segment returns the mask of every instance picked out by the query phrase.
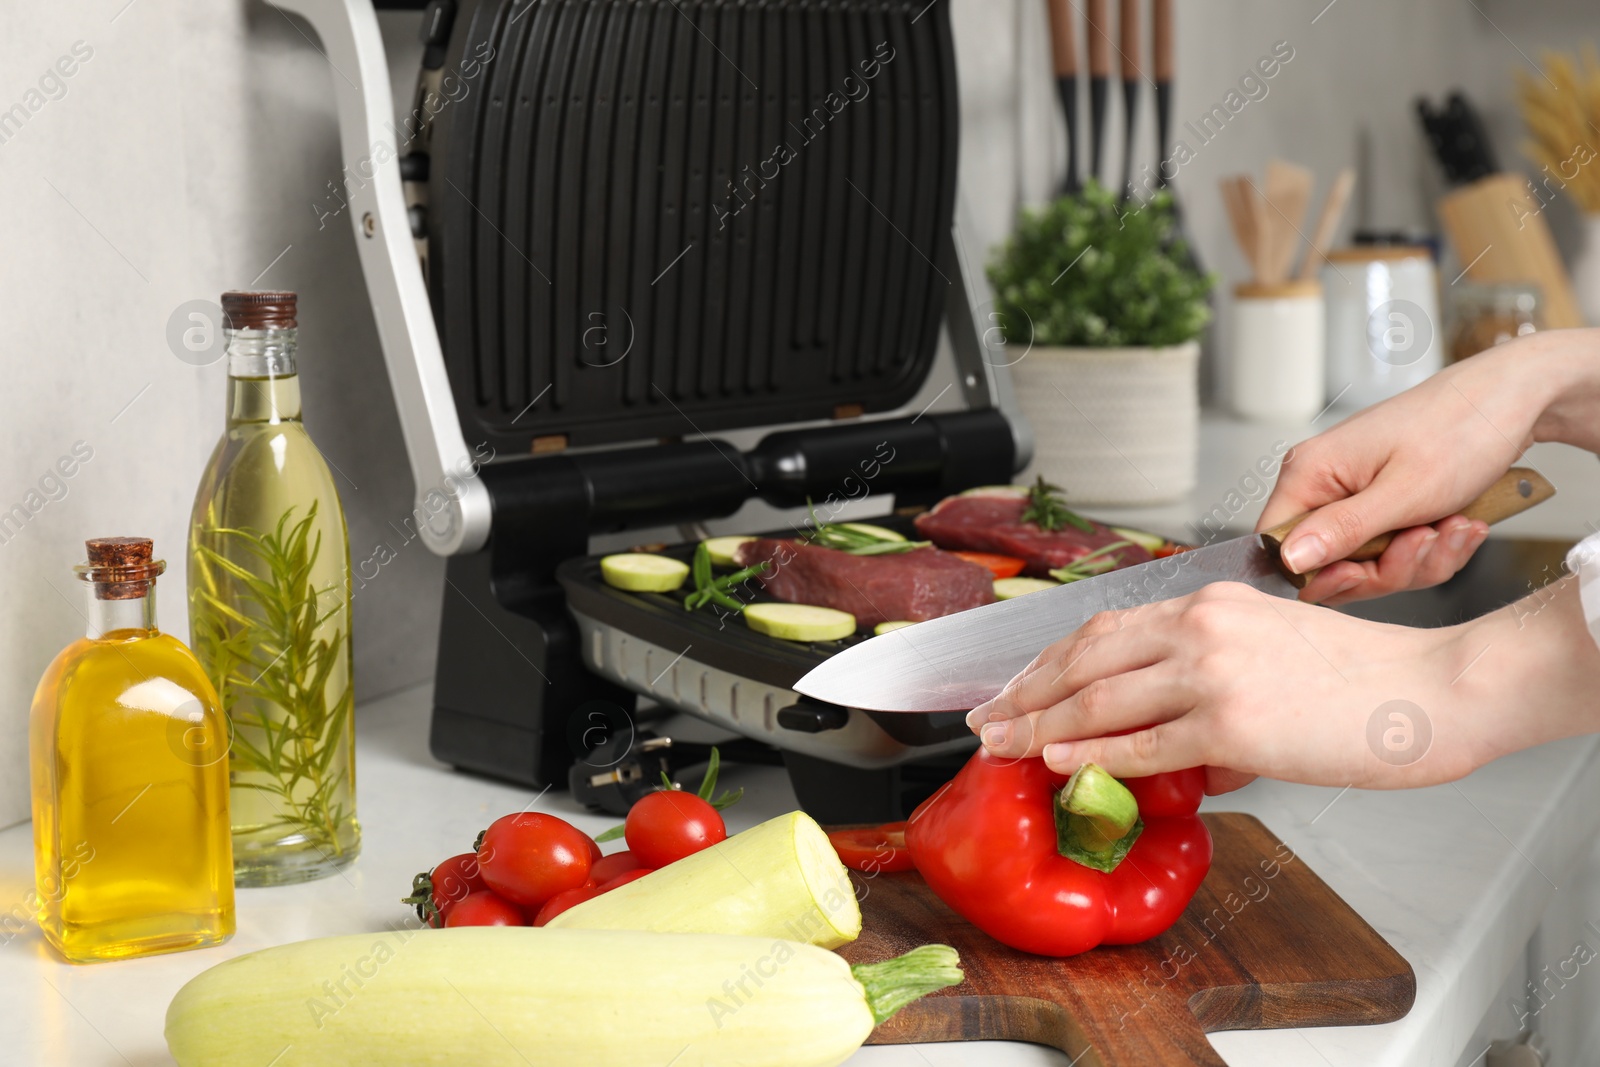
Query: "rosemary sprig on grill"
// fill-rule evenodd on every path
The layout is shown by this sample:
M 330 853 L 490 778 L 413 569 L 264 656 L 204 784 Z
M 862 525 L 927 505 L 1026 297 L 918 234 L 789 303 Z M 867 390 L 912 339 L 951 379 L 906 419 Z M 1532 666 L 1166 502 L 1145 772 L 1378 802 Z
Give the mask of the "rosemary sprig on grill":
M 1068 509 L 1058 494 L 1063 491 L 1059 486 L 1046 482 L 1040 474 L 1034 486 L 1029 488 L 1029 502 L 1021 517 L 1022 522 L 1032 522 L 1044 531 L 1058 531 L 1065 525 L 1071 525 L 1085 532 L 1093 532 L 1094 527 L 1091 522 Z
M 1060 582 L 1067 583 L 1090 577 L 1115 569 L 1121 562 L 1121 555 L 1110 555 L 1114 550 L 1131 546 L 1133 542 L 1126 540 L 1120 540 L 1103 546 L 1063 567 L 1051 570 L 1049 574 Z
M 830 548 L 857 555 L 897 554 L 928 546 L 932 542 L 885 538 L 852 524 L 824 524 L 818 518 L 808 497 L 808 511 L 814 532 L 806 538 L 807 543 L 821 547 Z
M 687 595 L 683 603 L 685 610 L 697 610 L 712 602 L 733 611 L 742 612 L 746 605 L 732 594 L 732 590 L 746 581 L 763 573 L 769 565 L 769 561 L 763 561 L 720 578 L 714 577 L 709 548 L 702 542 L 696 548 L 691 567 L 691 575 L 695 585 L 695 591 Z

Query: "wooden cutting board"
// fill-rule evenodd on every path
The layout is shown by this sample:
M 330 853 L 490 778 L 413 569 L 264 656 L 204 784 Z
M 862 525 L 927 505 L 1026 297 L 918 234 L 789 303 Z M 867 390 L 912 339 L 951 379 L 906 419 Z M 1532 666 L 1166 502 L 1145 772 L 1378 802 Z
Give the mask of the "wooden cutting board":
M 1179 922 L 1163 936 L 1140 945 L 1102 948 L 1067 960 L 1038 957 L 1007 948 L 967 923 L 936 898 L 917 874 L 855 875 L 865 925 L 860 939 L 839 951 L 852 962 L 878 961 L 930 942 L 949 943 L 960 952 L 967 982 L 909 1005 L 874 1032 L 868 1043 L 889 1044 L 993 1039 L 1026 1041 L 1059 1048 L 1079 1067 L 1226 1067 L 1204 1035 L 1208 1031 L 1381 1023 L 1402 1018 L 1414 1003 L 1415 979 L 1410 965 L 1258 820 L 1245 814 L 1206 814 L 1216 853 L 1209 875 Z

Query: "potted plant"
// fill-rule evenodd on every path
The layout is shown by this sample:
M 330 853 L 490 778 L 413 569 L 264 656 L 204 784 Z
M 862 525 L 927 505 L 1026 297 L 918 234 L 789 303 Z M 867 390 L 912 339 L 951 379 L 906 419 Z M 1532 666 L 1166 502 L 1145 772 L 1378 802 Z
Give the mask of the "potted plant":
M 1207 298 L 1214 280 L 1195 266 L 1180 239 L 1171 193 L 1160 190 L 1146 202 L 1126 201 L 1092 180 L 1078 193 L 1026 214 L 989 266 L 997 322 L 1006 339 L 1006 359 L 1021 406 L 1034 428 L 1035 452 L 1025 480 L 1041 474 L 1065 487 L 1070 502 L 1097 504 L 1147 504 L 1177 499 L 1193 488 L 1198 440 L 1198 336 L 1211 315 Z

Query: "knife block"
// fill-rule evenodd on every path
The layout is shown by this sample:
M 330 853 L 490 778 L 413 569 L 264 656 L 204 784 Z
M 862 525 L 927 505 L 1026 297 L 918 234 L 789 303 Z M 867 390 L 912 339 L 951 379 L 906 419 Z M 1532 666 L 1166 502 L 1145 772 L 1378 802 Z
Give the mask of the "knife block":
M 1529 193 L 1527 181 L 1517 175 L 1502 173 L 1489 176 L 1448 194 L 1437 205 L 1440 220 L 1471 281 L 1483 283 L 1534 283 L 1542 289 L 1544 326 L 1553 329 L 1580 327 L 1587 325 L 1576 301 L 1571 283 L 1542 212 L 1542 204 Z

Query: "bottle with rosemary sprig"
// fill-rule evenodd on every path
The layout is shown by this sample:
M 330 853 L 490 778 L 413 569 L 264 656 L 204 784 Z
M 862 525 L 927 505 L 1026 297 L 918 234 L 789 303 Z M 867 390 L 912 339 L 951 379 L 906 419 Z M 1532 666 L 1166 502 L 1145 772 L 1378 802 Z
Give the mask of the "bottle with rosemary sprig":
M 231 726 L 231 815 L 236 883 L 242 887 L 287 884 L 327 876 L 353 861 L 361 839 L 355 809 L 349 553 L 345 519 L 328 465 L 303 428 L 296 364 L 296 294 L 280 292 L 232 292 L 222 295 L 230 376 L 226 427 L 203 475 L 191 517 L 188 572 L 191 643 L 220 697 Z

